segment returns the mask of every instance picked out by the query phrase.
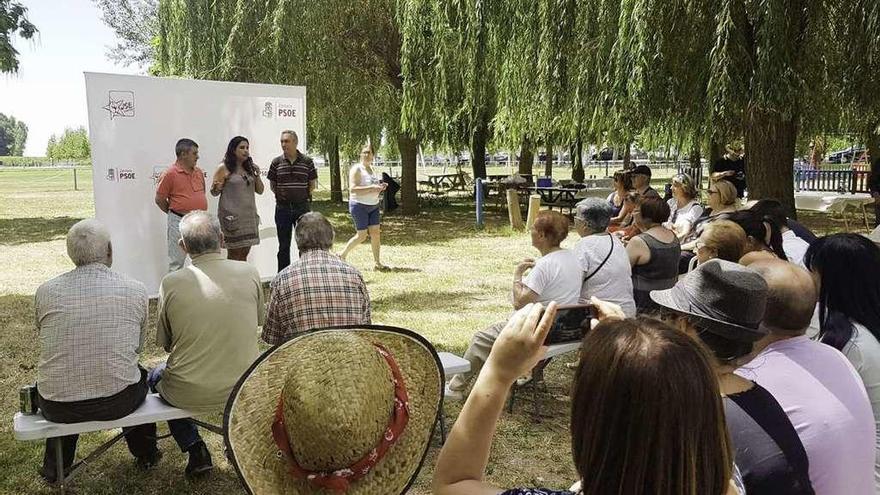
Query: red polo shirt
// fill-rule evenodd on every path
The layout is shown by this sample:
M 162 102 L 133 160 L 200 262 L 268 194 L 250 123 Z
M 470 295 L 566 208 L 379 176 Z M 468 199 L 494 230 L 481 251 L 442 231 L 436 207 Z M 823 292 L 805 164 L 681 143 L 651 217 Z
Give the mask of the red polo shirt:
M 169 208 L 180 214 L 184 214 L 196 210 L 207 210 L 207 202 L 205 194 L 205 174 L 197 165 L 192 172 L 188 171 L 176 161 L 160 177 L 157 191 L 158 195 L 169 198 Z

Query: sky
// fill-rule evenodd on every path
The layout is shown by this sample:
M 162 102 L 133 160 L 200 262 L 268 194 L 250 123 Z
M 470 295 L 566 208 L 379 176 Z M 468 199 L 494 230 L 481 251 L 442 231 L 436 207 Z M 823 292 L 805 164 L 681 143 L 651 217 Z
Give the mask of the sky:
M 66 127 L 88 126 L 85 86 L 83 72 L 103 72 L 127 74 L 144 73 L 135 64 L 128 67 L 115 64 L 107 58 L 108 47 L 115 46 L 115 33 L 102 22 L 100 10 L 89 0 L 23 0 L 23 4 L 28 10 L 28 18 L 41 31 L 31 40 L 14 39 L 14 45 L 19 52 L 19 70 L 18 74 L 0 75 L 0 112 L 25 122 L 29 129 L 25 152 L 25 156 L 44 156 L 49 136 L 54 133 L 60 135 Z

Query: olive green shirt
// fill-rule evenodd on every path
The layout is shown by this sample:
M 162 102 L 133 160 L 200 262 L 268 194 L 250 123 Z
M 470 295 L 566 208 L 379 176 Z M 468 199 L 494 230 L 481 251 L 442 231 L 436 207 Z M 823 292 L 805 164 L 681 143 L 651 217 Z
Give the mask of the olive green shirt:
M 244 262 L 225 259 L 220 253 L 206 253 L 192 258 L 193 264 L 165 276 L 160 285 L 157 328 L 157 344 L 170 353 L 167 364 L 157 388 L 162 397 L 174 406 L 198 413 L 222 411 L 233 387 L 239 378 L 258 356 L 258 327 L 264 323 L 264 297 L 259 275 L 254 267 Z

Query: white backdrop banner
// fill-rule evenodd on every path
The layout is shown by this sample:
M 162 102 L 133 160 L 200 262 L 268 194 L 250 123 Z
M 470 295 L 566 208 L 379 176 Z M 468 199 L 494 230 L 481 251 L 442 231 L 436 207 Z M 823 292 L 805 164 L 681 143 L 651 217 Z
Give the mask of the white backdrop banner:
M 166 217 L 153 202 L 159 175 L 175 160 L 174 147 L 177 140 L 186 137 L 198 142 L 200 158 L 198 165 L 206 174 L 206 189 L 210 188 L 211 177 L 224 155 L 228 142 L 239 134 L 249 139 L 251 156 L 264 177 L 265 192 L 257 197 L 261 243 L 251 249 L 248 261 L 257 267 L 263 278 L 273 277 L 277 270 L 276 256 L 278 244 L 274 223 L 274 197 L 265 178 L 271 159 L 281 154 L 280 131 L 293 129 L 299 135 L 299 150 L 306 150 L 306 88 L 302 87 L 178 79 L 94 73 L 85 73 L 96 215 L 110 230 L 113 244 L 113 268 L 143 282 L 151 294 L 157 294 L 160 281 L 167 271 Z M 207 191 L 209 212 L 216 215 L 218 200 Z M 298 255 L 292 242 L 292 260 Z

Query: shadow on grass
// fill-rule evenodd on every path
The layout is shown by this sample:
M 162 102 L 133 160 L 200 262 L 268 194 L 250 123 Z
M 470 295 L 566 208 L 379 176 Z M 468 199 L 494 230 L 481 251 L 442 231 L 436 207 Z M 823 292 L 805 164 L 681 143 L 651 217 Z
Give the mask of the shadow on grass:
M 422 206 L 418 214 L 410 215 L 403 215 L 397 211 L 382 216 L 382 232 L 383 244 L 403 246 L 412 246 L 441 243 L 468 237 L 479 237 L 484 232 L 476 228 L 475 212 L 473 204 L 463 199 L 443 206 Z M 313 203 L 313 209 L 320 212 L 329 219 L 334 226 L 337 240 L 346 240 L 356 233 L 346 204 L 317 201 Z M 484 221 L 486 229 L 498 229 L 507 225 L 508 219 L 506 209 L 500 210 L 488 209 L 485 213 Z
M 406 312 L 441 311 L 458 311 L 469 304 L 478 293 L 465 291 L 447 291 L 413 290 L 375 298 L 371 300 L 371 306 L 374 311 L 387 311 L 392 310 Z
M 0 245 L 18 245 L 39 242 L 45 242 L 64 238 L 71 226 L 82 218 L 63 217 L 45 218 L 41 217 L 29 218 L 0 219 Z

